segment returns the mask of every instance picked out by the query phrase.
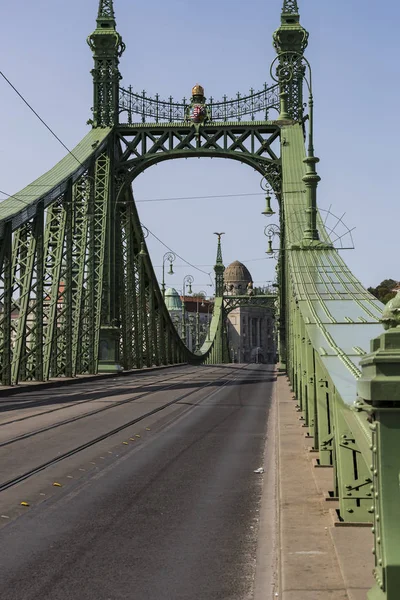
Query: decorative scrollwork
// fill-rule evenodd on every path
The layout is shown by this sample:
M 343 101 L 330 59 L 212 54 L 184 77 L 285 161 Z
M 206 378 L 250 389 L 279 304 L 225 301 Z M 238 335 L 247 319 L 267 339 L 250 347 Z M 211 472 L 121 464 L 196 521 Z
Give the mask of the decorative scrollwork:
M 299 71 L 304 70 L 303 58 L 304 59 L 302 54 L 292 51 L 287 51 L 279 54 L 271 63 L 270 72 L 271 77 L 276 83 L 285 84 L 297 81 Z M 275 66 L 278 61 L 280 63 L 275 67 Z
M 264 88 L 256 93 L 252 88 L 249 95 L 243 96 L 238 92 L 236 98 L 228 100 L 226 95 L 222 101 L 215 102 L 211 96 L 206 106 L 210 121 L 241 121 L 242 117 L 249 116 L 251 120 L 255 120 L 256 115 L 262 113 L 262 120 L 269 120 L 269 111 L 273 109 L 279 112 L 279 89 L 277 84 L 268 87 L 265 83 Z M 119 113 L 127 112 L 129 125 L 134 122 L 133 115 L 139 114 L 143 123 L 149 120 L 173 122 L 181 122 L 185 121 L 190 103 L 185 97 L 181 103 L 174 102 L 172 96 L 167 100 L 161 100 L 157 93 L 154 98 L 147 96 L 145 90 L 140 94 L 133 92 L 131 85 L 128 89 L 120 88 Z
M 278 200 L 280 200 L 282 189 L 282 169 L 280 164 L 276 162 L 270 162 L 265 167 L 265 174 L 264 176 L 273 190 Z
M 273 80 L 279 84 L 282 92 L 286 92 L 288 100 L 288 111 L 290 115 L 294 120 L 299 121 L 302 119 L 304 106 L 302 88 L 306 70 L 305 61 L 303 54 L 294 51 L 287 51 L 279 54 L 272 63 L 270 69 L 270 73 Z

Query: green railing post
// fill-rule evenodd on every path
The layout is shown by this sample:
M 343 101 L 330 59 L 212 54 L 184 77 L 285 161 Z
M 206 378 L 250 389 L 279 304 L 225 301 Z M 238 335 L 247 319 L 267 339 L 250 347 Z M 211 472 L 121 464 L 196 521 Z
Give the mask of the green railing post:
M 361 360 L 362 375 L 358 383 L 359 408 L 368 412 L 372 433 L 372 462 L 371 469 L 373 483 L 371 489 L 374 493 L 374 503 L 370 509 L 373 514 L 374 525 L 375 585 L 368 593 L 368 600 L 398 600 L 400 587 L 400 326 L 399 308 L 400 304 L 400 293 L 386 305 L 382 320 L 388 330 L 371 342 L 371 353 Z

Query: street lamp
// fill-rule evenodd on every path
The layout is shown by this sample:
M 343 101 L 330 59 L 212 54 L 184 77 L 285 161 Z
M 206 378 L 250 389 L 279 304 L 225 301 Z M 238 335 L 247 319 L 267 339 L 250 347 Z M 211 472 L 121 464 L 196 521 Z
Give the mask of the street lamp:
M 205 296 L 206 298 L 206 292 L 202 290 L 200 290 L 197 294 L 197 298 L 196 305 L 197 303 L 196 312 L 196 350 L 199 350 L 200 346 L 200 325 L 199 304 L 199 298 L 203 299 L 202 300 L 201 305 L 203 307 L 205 306 L 204 301 Z
M 276 236 L 280 236 L 280 229 L 277 225 L 273 224 L 270 225 L 265 227 L 264 230 L 264 235 L 268 237 L 268 247 L 265 254 L 269 254 L 269 258 L 278 258 L 279 254 L 279 250 L 275 249 L 272 248 L 272 242 L 274 237 Z
M 269 186 L 268 182 L 265 176 L 261 179 L 260 185 L 261 189 L 266 192 L 266 206 L 265 210 L 260 214 L 262 214 L 268 217 L 270 217 L 275 214 L 275 212 L 271 207 L 271 190 Z
M 165 262 L 168 260 L 170 264 L 169 268 L 168 275 L 173 275 L 174 273 L 172 263 L 176 260 L 176 256 L 174 252 L 168 252 L 163 256 L 162 271 L 162 295 L 164 300 L 165 298 Z
M 190 275 L 186 275 L 183 279 L 182 292 L 182 314 L 181 333 L 181 337 L 186 345 L 186 327 L 185 304 L 185 293 L 186 283 L 188 283 L 188 293 L 192 295 L 192 288 L 191 286 L 194 281 L 194 277 Z

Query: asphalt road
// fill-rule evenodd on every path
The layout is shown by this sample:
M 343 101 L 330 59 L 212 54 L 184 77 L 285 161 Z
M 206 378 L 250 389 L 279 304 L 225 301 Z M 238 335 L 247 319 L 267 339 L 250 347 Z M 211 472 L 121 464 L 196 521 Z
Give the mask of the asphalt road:
M 251 600 L 253 593 L 262 484 L 262 477 L 253 472 L 263 464 L 264 444 L 274 376 L 270 366 L 251 365 L 243 369 L 230 370 L 224 385 L 204 389 L 184 402 L 146 439 L 127 447 L 123 455 L 115 455 L 101 468 L 97 468 L 66 485 L 49 498 L 8 523 L 0 531 L 0 600 L 186 600 Z

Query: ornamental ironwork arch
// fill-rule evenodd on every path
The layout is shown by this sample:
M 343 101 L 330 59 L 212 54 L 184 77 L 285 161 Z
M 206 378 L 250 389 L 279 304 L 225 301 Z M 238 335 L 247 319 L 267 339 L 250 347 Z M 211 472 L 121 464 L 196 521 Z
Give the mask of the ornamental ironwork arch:
M 261 294 L 252 296 L 246 295 L 238 296 L 223 296 L 223 308 L 225 316 L 237 308 L 260 308 L 267 309 L 274 313 L 276 312 L 276 301 L 279 295 L 275 294 Z
M 167 124 L 141 124 L 126 126 L 122 125 L 116 126 L 116 136 L 120 146 L 120 150 L 116 159 L 116 172 L 118 179 L 124 181 L 125 186 L 131 184 L 136 177 L 150 167 L 167 160 L 194 158 L 219 158 L 236 160 L 249 166 L 266 178 L 278 198 L 281 190 L 281 161 L 272 146 L 280 137 L 280 127 L 274 122 L 247 122 L 245 123 L 216 123 L 204 124 L 200 130 L 191 125 Z

